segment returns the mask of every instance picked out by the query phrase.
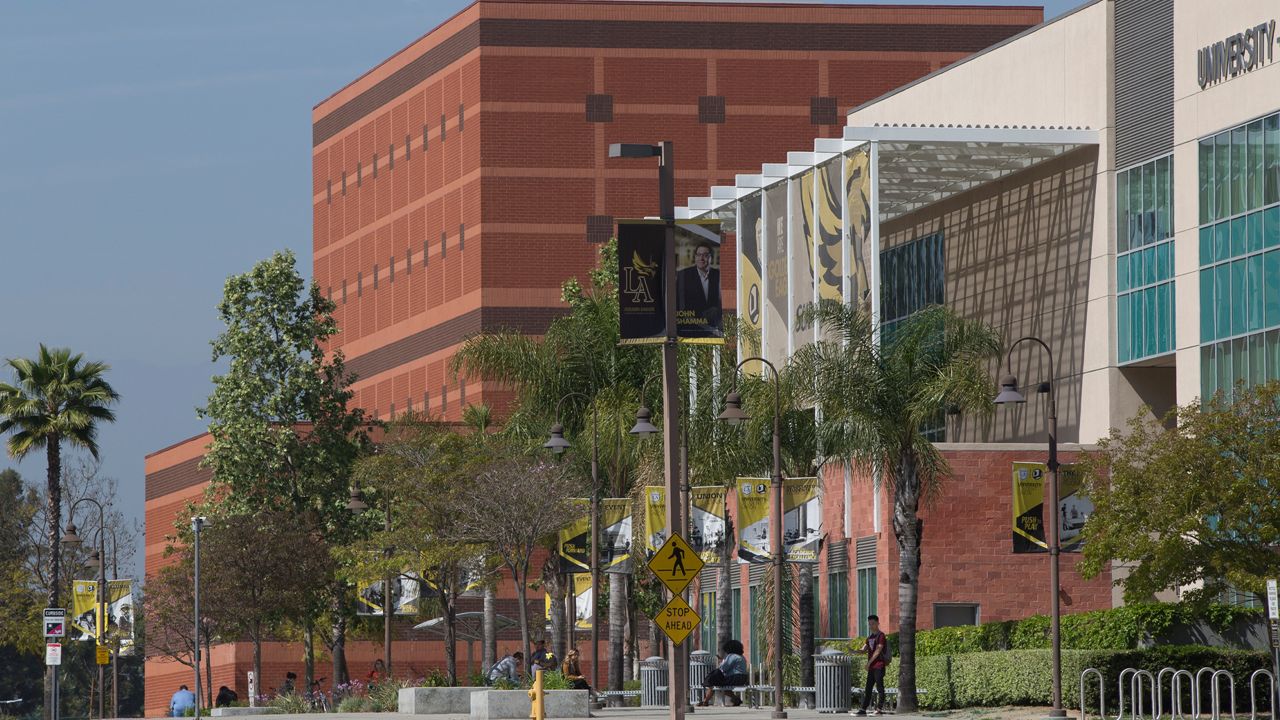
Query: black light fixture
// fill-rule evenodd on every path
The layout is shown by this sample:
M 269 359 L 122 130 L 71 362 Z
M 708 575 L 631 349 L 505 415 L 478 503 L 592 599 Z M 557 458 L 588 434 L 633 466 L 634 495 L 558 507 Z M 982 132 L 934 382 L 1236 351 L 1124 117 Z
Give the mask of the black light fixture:
M 74 523 L 69 523 L 66 531 L 63 535 L 60 540 L 61 545 L 68 548 L 77 547 L 83 544 L 83 539 L 77 533 L 76 527 Z
M 556 454 L 560 454 L 570 447 L 570 443 L 564 438 L 564 428 L 562 424 L 558 422 L 551 427 L 549 440 L 544 443 L 543 447 L 550 450 Z
M 635 425 L 630 429 L 629 433 L 633 435 L 646 436 L 658 433 L 659 429 L 651 423 L 651 412 L 649 408 L 645 406 L 641 406 L 637 411 Z
M 723 420 L 732 425 L 737 425 L 743 422 L 750 420 L 751 416 L 742 409 L 742 399 L 740 393 L 735 391 L 730 393 L 726 396 L 725 403 L 725 408 L 717 418 Z
M 346 505 L 346 509 L 356 515 L 362 514 L 370 508 L 364 501 L 361 493 L 358 489 L 352 488 L 350 492 L 349 500 Z
M 1002 377 L 1000 382 L 1001 390 L 994 400 L 994 404 L 1006 404 L 1025 403 L 1027 399 L 1017 390 L 1017 380 L 1015 376 L 1011 374 L 1007 374 Z
M 86 569 L 95 570 L 99 569 L 101 566 L 101 558 L 98 550 L 94 550 L 85 564 Z

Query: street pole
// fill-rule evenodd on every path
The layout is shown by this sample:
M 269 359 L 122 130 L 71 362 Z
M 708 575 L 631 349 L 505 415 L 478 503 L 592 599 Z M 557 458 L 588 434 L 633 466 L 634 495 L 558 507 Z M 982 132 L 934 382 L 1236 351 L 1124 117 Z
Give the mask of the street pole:
M 205 517 L 193 517 L 191 520 L 194 537 L 193 548 L 193 590 L 194 624 L 195 629 L 193 662 L 195 678 L 194 684 L 195 692 L 194 717 L 198 720 L 201 716 L 201 693 L 200 658 L 201 632 L 200 597 L 200 535 L 205 521 Z
M 783 535 L 784 530 L 780 427 L 781 406 L 778 370 L 772 363 L 760 357 L 748 357 L 741 360 L 735 368 L 733 379 L 733 389 L 726 398 L 724 410 L 718 418 L 734 424 L 750 419 L 741 407 L 742 399 L 737 390 L 737 377 L 746 362 L 757 361 L 770 369 L 774 382 L 774 406 L 772 436 L 771 509 L 771 548 L 774 578 L 773 603 L 773 683 L 774 706 L 772 717 L 779 720 L 788 718 L 783 701 L 784 684 L 783 679 L 783 632 L 784 610 L 790 611 L 789 605 L 784 608 L 783 582 L 785 570 Z
M 99 571 L 96 596 L 97 604 L 95 655 L 95 664 L 97 665 L 98 701 L 99 716 L 100 720 L 105 720 L 105 669 L 103 664 L 97 662 L 97 649 L 103 646 L 107 628 L 105 603 L 106 589 L 105 525 L 100 525 L 98 532 L 99 540 L 98 556 L 99 564 Z
M 677 359 L 677 325 L 674 164 L 672 141 L 660 142 L 661 149 L 659 171 L 660 216 L 665 227 L 663 274 L 664 321 L 666 329 L 666 339 L 662 347 L 662 360 L 665 418 L 663 425 L 666 513 L 667 527 L 673 530 L 682 527 L 679 497 L 679 474 L 680 404 Z M 687 675 L 684 659 L 673 642 L 668 641 L 669 671 L 668 683 L 670 716 L 671 720 L 682 720 L 685 714 Z
M 1006 368 L 1008 373 L 1000 380 L 1001 390 L 995 400 L 995 404 L 1024 403 L 1026 398 L 1017 390 L 1017 380 L 1011 369 L 1011 359 L 1014 349 L 1023 342 L 1031 342 L 1040 346 L 1048 356 L 1050 382 L 1040 384 L 1039 393 L 1049 393 L 1046 416 L 1048 437 L 1047 486 L 1041 506 L 1045 520 L 1046 546 L 1049 554 L 1051 643 L 1052 707 L 1049 718 L 1066 718 L 1062 700 L 1061 668 L 1059 495 L 1057 443 L 1056 386 L 1052 379 L 1055 366 L 1051 348 L 1040 337 L 1024 336 L 1014 342 L 1006 353 Z
M 384 606 L 383 610 L 384 618 L 384 662 L 387 679 L 393 678 L 392 669 L 392 621 L 395 611 L 394 593 L 392 585 L 394 578 L 389 569 L 384 576 L 383 582 L 384 596 Z M 384 519 L 384 536 L 389 540 L 392 527 L 391 522 L 391 501 L 388 497 Z M 384 557 L 389 558 L 392 554 L 389 546 L 384 549 Z
M 591 620 L 591 640 L 592 686 L 594 692 L 600 692 L 599 659 L 600 620 L 597 610 L 599 606 L 600 590 L 599 545 L 599 499 L 601 490 L 598 473 L 599 464 L 598 445 L 598 410 L 593 402 L 593 428 L 591 472 L 593 490 L 590 503 L 591 547 L 590 567 L 592 595 Z
M 688 411 L 691 403 L 687 401 L 684 406 L 684 423 L 682 427 L 681 470 L 682 481 L 681 488 L 682 525 L 681 532 L 683 537 L 687 540 L 691 537 L 691 488 L 689 476 L 688 444 L 689 440 L 688 424 L 689 420 Z M 691 653 L 691 640 L 687 639 L 681 649 L 681 655 L 686 668 L 689 668 Z M 691 693 L 686 692 L 685 699 L 685 713 L 693 713 L 695 710 Z M 686 603 L 689 599 L 691 584 L 684 591 Z M 686 680 L 689 676 L 686 671 Z

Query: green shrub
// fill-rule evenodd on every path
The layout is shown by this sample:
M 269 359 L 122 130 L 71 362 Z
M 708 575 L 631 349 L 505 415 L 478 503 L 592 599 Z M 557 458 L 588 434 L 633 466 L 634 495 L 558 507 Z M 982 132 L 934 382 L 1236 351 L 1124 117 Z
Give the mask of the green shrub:
M 345 697 L 338 703 L 336 711 L 339 713 L 363 713 L 372 712 L 373 708 L 372 704 L 367 697 L 350 695 Z
M 384 681 L 372 683 L 368 686 L 368 698 L 374 712 L 396 712 L 398 708 L 398 696 L 400 688 L 413 687 L 413 682 L 390 678 Z
M 294 693 L 287 693 L 285 694 L 277 695 L 270 700 L 269 706 L 279 709 L 283 714 L 304 714 L 310 712 L 310 707 L 300 694 Z
M 425 676 L 415 683 L 414 686 L 419 687 L 450 687 L 449 677 L 446 672 L 439 668 L 433 668 L 427 672 Z
M 554 671 L 544 671 L 543 676 L 543 690 L 560 690 L 573 689 L 571 683 L 566 679 L 561 671 L 552 670 Z M 526 687 L 532 687 L 533 678 L 531 673 L 526 679 Z

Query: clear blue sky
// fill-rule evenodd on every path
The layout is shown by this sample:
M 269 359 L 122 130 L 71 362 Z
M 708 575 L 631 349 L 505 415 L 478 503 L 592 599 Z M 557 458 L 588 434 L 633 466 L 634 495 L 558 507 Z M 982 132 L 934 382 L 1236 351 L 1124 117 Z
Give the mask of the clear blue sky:
M 213 372 L 208 341 L 219 329 L 214 310 L 225 278 L 282 248 L 292 248 L 310 275 L 310 110 L 315 103 L 466 5 L 466 0 L 383 0 L 377 3 L 342 0 L 223 0 L 201 3 L 64 1 L 4 3 L 0 13 L 0 215 L 0 309 L 0 357 L 33 356 L 39 342 L 71 348 L 112 364 L 111 380 L 122 396 L 117 423 L 101 430 L 104 472 L 121 480 L 120 508 L 140 519 L 143 506 L 143 455 L 203 431 L 193 409 L 204 402 Z M 29 479 L 43 479 L 43 455 L 15 466 Z M 1046 18 L 1080 5 L 1078 0 L 1048 0 Z M 0 468 L 16 464 L 0 454 Z

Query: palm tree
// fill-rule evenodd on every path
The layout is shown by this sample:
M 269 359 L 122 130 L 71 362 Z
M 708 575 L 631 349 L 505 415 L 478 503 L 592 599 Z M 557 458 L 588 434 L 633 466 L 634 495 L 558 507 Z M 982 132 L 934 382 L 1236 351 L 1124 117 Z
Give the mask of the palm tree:
M 47 504 L 49 555 L 48 603 L 50 607 L 59 607 L 61 559 L 60 547 L 61 477 L 61 446 L 63 441 L 87 450 L 96 458 L 98 454 L 97 430 L 100 423 L 115 421 L 115 416 L 110 407 L 120 398 L 103 376 L 111 369 L 102 362 L 83 362 L 83 356 L 64 348 L 49 349 L 41 343 L 37 360 L 18 358 L 5 361 L 15 375 L 15 384 L 0 383 L 0 434 L 10 433 L 6 448 L 12 458 L 20 460 L 34 450 L 45 448 L 47 462 Z
M 960 412 L 991 413 L 993 390 L 987 366 L 1000 352 L 999 334 L 982 322 L 961 317 L 943 306 L 928 306 L 891 327 L 882 328 L 878 339 L 872 318 L 864 309 L 828 301 L 807 311 L 807 319 L 819 321 L 825 339 L 799 350 L 794 360 L 797 372 L 815 379 L 809 387 L 812 400 L 823 409 L 824 421 L 818 435 L 827 456 L 843 458 L 889 486 L 893 503 L 892 527 L 899 549 L 899 712 L 917 710 L 915 659 L 917 603 L 923 525 L 918 513 L 922 499 L 927 499 L 950 473 L 947 463 L 930 439 L 927 430 L 946 414 Z

